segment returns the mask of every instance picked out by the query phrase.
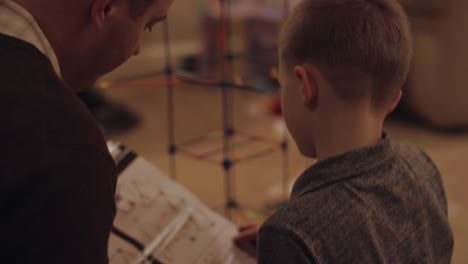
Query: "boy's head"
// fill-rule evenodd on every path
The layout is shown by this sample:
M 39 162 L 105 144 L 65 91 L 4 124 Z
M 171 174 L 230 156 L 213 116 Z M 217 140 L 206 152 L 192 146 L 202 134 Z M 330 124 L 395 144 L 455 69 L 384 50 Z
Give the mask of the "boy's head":
M 316 129 L 340 115 L 366 112 L 382 124 L 386 115 L 394 109 L 401 95 L 401 90 L 409 70 L 412 52 L 412 41 L 408 20 L 401 6 L 394 0 L 305 0 L 297 6 L 283 26 L 280 38 L 280 79 L 283 89 L 282 95 L 285 120 L 291 133 L 302 152 L 308 156 L 316 155 L 313 149 L 315 144 L 313 136 L 317 133 Z

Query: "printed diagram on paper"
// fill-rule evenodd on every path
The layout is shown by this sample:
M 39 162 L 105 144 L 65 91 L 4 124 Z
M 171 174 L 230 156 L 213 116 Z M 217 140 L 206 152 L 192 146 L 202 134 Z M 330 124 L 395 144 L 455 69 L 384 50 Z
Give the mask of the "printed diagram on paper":
M 139 156 L 119 175 L 116 193 L 117 215 L 113 225 L 144 245 L 153 257 L 164 264 L 213 263 L 255 263 L 254 259 L 244 254 L 233 245 L 232 238 L 237 234 L 237 227 L 202 204 L 199 199 L 186 189 L 165 176 L 156 168 Z M 142 253 L 124 240 L 112 233 L 109 244 L 109 256 L 111 264 L 142 263 L 151 263 L 143 261 Z M 177 226 L 168 236 L 160 237 L 173 226 Z M 185 212 L 186 216 L 181 223 L 175 224 Z

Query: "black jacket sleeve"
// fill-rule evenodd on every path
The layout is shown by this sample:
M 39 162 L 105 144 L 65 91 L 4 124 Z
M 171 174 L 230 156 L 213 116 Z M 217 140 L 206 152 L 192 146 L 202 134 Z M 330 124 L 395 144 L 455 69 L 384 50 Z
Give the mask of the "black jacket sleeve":
M 8 263 L 37 263 L 60 264 L 64 263 L 75 264 L 101 264 L 108 263 L 107 246 L 111 228 L 115 213 L 115 203 L 114 198 L 115 182 L 114 178 L 115 168 L 113 164 L 106 155 L 95 149 L 84 146 L 55 146 L 49 148 L 44 154 L 42 168 L 30 175 L 29 179 L 23 189 L 29 190 L 27 199 L 17 206 L 15 217 L 18 219 L 16 223 L 12 223 L 15 233 L 8 237 L 20 237 L 13 246 L 12 251 L 16 253 L 10 256 L 13 261 Z

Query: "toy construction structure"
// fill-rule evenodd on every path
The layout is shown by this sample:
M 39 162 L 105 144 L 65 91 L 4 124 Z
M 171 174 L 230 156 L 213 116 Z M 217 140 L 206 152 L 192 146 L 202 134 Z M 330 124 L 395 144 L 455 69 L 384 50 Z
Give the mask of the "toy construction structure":
M 259 91 L 254 87 L 234 81 L 235 74 L 233 64 L 238 60 L 250 61 L 247 54 L 234 54 L 232 40 L 233 36 L 232 7 L 232 0 L 218 0 L 219 4 L 218 27 L 218 37 L 220 50 L 219 59 L 221 63 L 221 73 L 218 79 L 202 79 L 182 73 L 172 64 L 171 41 L 169 29 L 169 21 L 163 22 L 163 36 L 165 45 L 165 69 L 146 77 L 161 77 L 161 79 L 153 82 L 151 81 L 139 82 L 137 78 L 131 81 L 115 83 L 110 86 L 137 86 L 142 83 L 144 86 L 153 85 L 157 87 L 163 86 L 167 87 L 168 113 L 168 154 L 170 155 L 169 174 L 173 179 L 177 179 L 177 156 L 181 154 L 202 162 L 207 162 L 221 167 L 224 172 L 224 180 L 225 202 L 224 207 L 226 216 L 232 220 L 234 210 L 242 209 L 236 198 L 234 172 L 236 165 L 277 152 L 282 154 L 282 169 L 281 173 L 284 195 L 287 196 L 288 170 L 288 142 L 285 134 L 282 140 L 270 139 L 260 134 L 255 134 L 244 131 L 236 127 L 233 118 L 234 109 L 233 96 L 234 89 L 255 92 Z M 220 100 L 222 109 L 220 113 L 222 122 L 219 131 L 203 137 L 194 138 L 184 142 L 179 142 L 175 137 L 177 126 L 175 122 L 175 95 L 174 90 L 178 86 L 190 86 L 215 87 L 221 90 Z M 262 143 L 265 148 L 247 154 L 240 157 L 235 155 L 236 148 L 253 143 Z M 196 151 L 195 145 L 207 141 L 218 142 L 214 148 L 204 152 Z M 284 7 L 283 16 L 286 17 L 290 5 L 288 0 L 284 0 Z

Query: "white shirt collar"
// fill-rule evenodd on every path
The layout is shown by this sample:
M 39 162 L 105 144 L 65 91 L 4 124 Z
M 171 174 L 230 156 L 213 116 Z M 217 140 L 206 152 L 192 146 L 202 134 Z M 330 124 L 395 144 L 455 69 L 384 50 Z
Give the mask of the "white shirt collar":
M 34 18 L 29 12 L 19 5 L 10 0 L 0 0 L 0 33 L 20 39 L 33 45 L 45 55 L 50 61 L 57 75 L 61 77 L 60 69 L 57 57 L 50 44 Z

